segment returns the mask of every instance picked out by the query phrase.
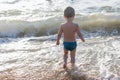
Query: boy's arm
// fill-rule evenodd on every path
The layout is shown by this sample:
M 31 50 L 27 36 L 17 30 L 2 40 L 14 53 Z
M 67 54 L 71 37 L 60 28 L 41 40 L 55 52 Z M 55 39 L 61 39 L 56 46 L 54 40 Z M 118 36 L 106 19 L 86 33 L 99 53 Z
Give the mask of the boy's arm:
M 63 31 L 62 30 L 62 26 L 60 26 L 58 33 L 56 45 L 59 45 L 61 43 L 59 41 L 61 37 Z
M 78 24 L 77 27 L 77 33 L 80 39 L 84 42 L 85 42 L 85 41 L 81 32 L 80 31 Z

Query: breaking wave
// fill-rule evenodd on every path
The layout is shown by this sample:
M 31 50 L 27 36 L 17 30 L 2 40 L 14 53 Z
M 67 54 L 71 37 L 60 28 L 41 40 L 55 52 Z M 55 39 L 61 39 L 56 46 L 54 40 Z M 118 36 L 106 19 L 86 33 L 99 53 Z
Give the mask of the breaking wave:
M 15 20 L 0 20 L 0 37 L 20 37 L 37 36 L 46 36 L 46 35 L 48 36 L 54 34 L 56 34 L 58 30 L 60 24 L 64 22 L 65 20 L 61 17 L 63 16 L 57 17 L 56 16 L 54 17 L 42 20 L 32 21 Z M 110 14 L 108 15 L 96 13 L 97 14 L 81 15 L 77 14 L 75 19 L 75 23 L 76 22 L 78 23 L 80 28 L 81 28 L 81 30 L 88 32 L 96 33 L 100 31 L 102 32 L 100 33 L 106 33 L 110 34 L 117 33 L 115 34 L 120 33 L 120 20 L 119 15 L 114 15 Z

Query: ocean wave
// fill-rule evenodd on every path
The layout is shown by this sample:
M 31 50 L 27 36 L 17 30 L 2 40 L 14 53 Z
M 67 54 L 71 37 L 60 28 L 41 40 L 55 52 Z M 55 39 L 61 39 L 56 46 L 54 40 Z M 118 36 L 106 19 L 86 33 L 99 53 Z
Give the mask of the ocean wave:
M 63 23 L 65 20 L 61 17 L 53 17 L 51 18 L 42 20 L 34 21 L 30 21 L 14 20 L 1 20 L 0 23 L 0 36 L 3 37 L 21 37 L 28 36 L 26 37 L 31 36 L 42 36 L 56 34 L 61 23 Z M 106 32 L 111 32 L 116 31 L 116 33 L 120 33 L 120 20 L 119 15 L 114 15 L 110 14 L 112 15 L 99 14 L 95 13 L 97 14 L 85 15 L 76 15 L 75 22 L 77 22 L 78 23 L 80 28 L 85 31 L 90 32 L 96 32 L 102 30 Z

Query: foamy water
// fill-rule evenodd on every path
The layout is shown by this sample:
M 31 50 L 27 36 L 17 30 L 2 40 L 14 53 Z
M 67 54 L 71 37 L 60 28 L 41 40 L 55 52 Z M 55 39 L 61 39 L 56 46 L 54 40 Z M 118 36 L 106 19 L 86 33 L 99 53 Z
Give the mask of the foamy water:
M 34 36 L 49 35 L 57 33 L 57 31 L 59 24 L 63 23 L 65 20 L 63 16 L 63 11 L 66 6 L 71 6 L 75 8 L 76 12 L 75 22 L 77 22 L 80 26 L 83 29 L 89 31 L 96 31 L 99 29 L 106 30 L 104 31 L 109 31 L 109 29 L 114 29 L 118 31 L 119 33 L 120 27 L 120 13 L 119 15 L 120 9 L 120 1 L 118 0 L 100 0 L 92 1 L 86 0 L 88 1 L 80 0 L 39 0 L 40 1 L 36 0 L 9 0 L 11 1 L 5 0 L 1 0 L 0 3 L 0 8 L 1 6 L 0 13 L 0 36 L 3 37 L 17 37 L 30 36 Z
M 8 78 L 8 80 L 11 78 L 18 80 L 22 79 L 25 80 L 33 79 L 38 80 L 38 79 L 42 80 L 46 80 L 45 77 L 45 76 L 51 79 L 52 78 L 56 79 L 55 78 L 55 72 L 57 73 L 62 68 L 63 60 L 63 49 L 62 42 L 60 46 L 56 46 L 55 44 L 54 37 L 56 36 L 52 36 L 51 39 L 44 37 L 42 38 L 38 37 L 26 38 L 10 39 L 10 38 L 3 41 L 1 37 L 1 39 L 0 52 L 1 52 L 0 56 L 0 64 L 1 80 L 4 80 L 4 78 Z M 118 44 L 120 43 L 120 38 L 119 36 L 116 36 L 112 37 L 97 37 L 86 39 L 86 42 L 84 43 L 80 43 L 82 42 L 78 40 L 77 39 L 78 43 L 76 58 L 76 63 L 77 69 L 78 67 L 77 73 L 82 73 L 79 71 L 81 71 L 93 78 L 101 80 L 110 80 L 108 79 L 114 80 L 118 80 L 120 79 L 119 75 L 120 77 L 120 54 L 119 56 L 120 51 L 119 47 L 120 47 Z M 70 59 L 70 57 L 68 61 L 69 63 Z M 52 75 L 52 77 L 49 76 Z
M 89 0 L 0 0 L 0 56 L 0 80 L 55 80 L 59 80 L 68 78 L 71 79 L 71 75 L 74 75 L 79 78 L 82 74 L 88 75 L 88 80 L 120 80 L 120 45 L 119 47 L 120 41 L 120 4 L 120 0 L 93 0 L 95 1 Z M 65 20 L 63 16 L 63 11 L 66 6 L 71 6 L 75 8 L 76 12 L 75 20 L 74 21 L 78 23 L 85 38 L 86 42 L 82 43 L 79 39 L 77 39 L 78 47 L 77 45 L 76 64 L 76 68 L 71 74 L 66 77 L 66 71 L 62 69 L 63 59 L 63 53 L 62 38 L 60 46 L 55 46 L 57 34 L 58 29 L 60 24 L 64 22 Z M 68 61 L 69 63 L 70 57 Z

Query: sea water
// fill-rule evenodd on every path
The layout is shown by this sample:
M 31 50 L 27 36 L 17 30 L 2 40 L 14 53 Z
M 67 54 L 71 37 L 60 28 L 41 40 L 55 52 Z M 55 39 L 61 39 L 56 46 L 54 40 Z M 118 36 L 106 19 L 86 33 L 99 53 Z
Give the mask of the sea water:
M 62 67 L 63 63 L 63 52 L 62 37 L 61 42 L 59 46 L 56 46 L 57 32 L 61 23 L 65 22 L 63 15 L 64 10 L 67 6 L 71 6 L 75 9 L 76 13 L 74 22 L 78 23 L 82 33 L 83 33 L 86 42 L 82 43 L 82 42 L 78 37 L 77 40 L 78 47 L 77 45 L 76 60 L 76 67 L 78 68 L 77 73 L 84 73 L 89 76 L 88 80 L 90 79 L 95 80 L 120 80 L 120 24 L 120 0 L 0 0 L 0 80 L 61 80 L 61 77 L 64 77 L 64 71 L 59 76 L 55 77 L 60 71 Z M 70 58 L 68 58 L 68 63 L 70 62 Z

